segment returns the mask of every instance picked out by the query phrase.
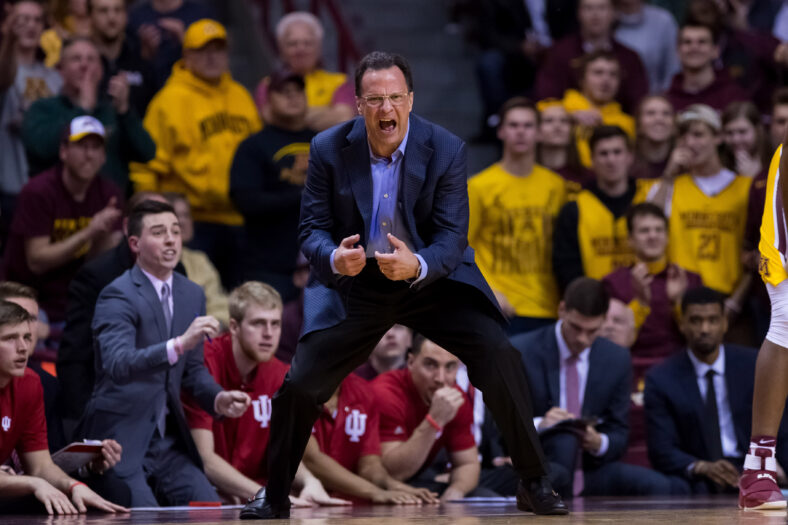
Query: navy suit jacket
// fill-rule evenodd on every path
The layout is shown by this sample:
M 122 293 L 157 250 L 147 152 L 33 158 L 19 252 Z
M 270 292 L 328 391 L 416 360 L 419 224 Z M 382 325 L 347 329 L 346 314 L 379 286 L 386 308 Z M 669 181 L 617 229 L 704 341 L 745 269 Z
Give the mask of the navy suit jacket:
M 335 276 L 330 265 L 331 253 L 345 237 L 360 234 L 360 245 L 365 246 L 369 237 L 373 198 L 371 168 L 365 123 L 361 116 L 318 134 L 311 142 L 308 173 L 301 205 L 300 239 L 303 252 L 310 261 L 312 273 L 304 295 L 304 334 L 336 325 L 346 317 L 341 291 L 351 277 Z M 469 214 L 468 209 L 466 147 L 463 141 L 446 130 L 411 113 L 409 135 L 404 157 L 398 195 L 398 205 L 416 251 L 424 260 L 428 268 L 427 276 L 413 287 L 418 290 L 444 277 L 469 285 L 481 291 L 498 312 L 497 302 L 474 261 L 474 254 L 467 241 Z
M 703 404 L 694 367 L 686 350 L 670 357 L 650 370 L 646 375 L 644 398 L 647 427 L 647 440 L 649 459 L 654 469 L 670 474 L 685 475 L 687 466 L 698 460 L 709 460 L 709 441 L 713 436 L 706 435 L 704 428 Z M 755 368 L 757 353 L 755 349 L 735 345 L 725 344 L 725 381 L 739 450 L 746 454 L 750 438 Z M 777 442 L 777 460 L 782 465 L 788 465 L 788 419 L 784 414 Z
M 206 411 L 214 415 L 214 400 L 221 389 L 204 365 L 202 344 L 181 356 L 174 366 L 169 364 L 165 342 L 173 336 L 182 334 L 194 320 L 196 314 L 205 315 L 205 297 L 202 288 L 176 272 L 172 276 L 173 316 L 171 333 L 167 333 L 164 315 L 157 291 L 138 266 L 134 265 L 106 287 L 99 296 L 93 320 L 95 351 L 96 383 L 85 410 L 81 427 L 83 437 L 98 439 L 113 438 L 123 446 L 122 459 L 113 470 L 122 478 L 140 469 L 156 427 L 157 410 L 165 402 L 178 427 L 167 431 L 179 436 L 196 465 L 202 465 L 187 424 L 180 400 L 181 387 L 191 394 Z
M 584 453 L 584 464 L 586 468 L 614 461 L 620 458 L 626 450 L 628 439 L 630 394 L 632 370 L 629 351 L 604 338 L 598 337 L 590 348 L 588 373 L 583 400 L 582 417 L 598 419 L 599 423 L 595 427 L 597 431 L 608 435 L 609 445 L 607 452 L 599 458 Z M 541 417 L 553 407 L 560 406 L 560 355 L 555 332 L 555 323 L 541 329 L 513 337 L 511 343 L 520 351 L 527 374 L 531 391 L 534 414 Z

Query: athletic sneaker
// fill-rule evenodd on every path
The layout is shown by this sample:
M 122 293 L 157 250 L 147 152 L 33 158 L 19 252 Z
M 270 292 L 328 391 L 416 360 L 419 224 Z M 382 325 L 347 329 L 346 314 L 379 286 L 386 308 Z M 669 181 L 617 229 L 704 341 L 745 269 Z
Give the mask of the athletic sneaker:
M 763 510 L 782 509 L 786 508 L 786 502 L 777 483 L 777 470 L 767 469 L 767 465 L 771 467 L 776 467 L 776 461 L 768 449 L 759 448 L 754 450 L 755 454 L 748 454 L 744 464 L 746 468 L 748 462 L 754 467 L 753 463 L 760 463 L 760 469 L 745 468 L 741 476 L 739 480 L 739 508 L 746 510 Z

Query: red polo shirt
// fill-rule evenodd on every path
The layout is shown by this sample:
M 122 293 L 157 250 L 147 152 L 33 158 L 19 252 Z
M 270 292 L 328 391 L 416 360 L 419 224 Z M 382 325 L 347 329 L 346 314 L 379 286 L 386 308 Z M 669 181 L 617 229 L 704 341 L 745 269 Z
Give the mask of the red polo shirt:
M 187 396 L 183 396 L 183 403 L 190 428 L 213 430 L 215 452 L 247 477 L 265 485 L 267 481 L 267 467 L 266 454 L 269 436 L 272 397 L 282 384 L 289 367 L 274 357 L 266 363 L 260 363 L 253 372 L 248 383 L 244 382 L 240 375 L 233 355 L 231 334 L 227 333 L 205 344 L 204 356 L 205 364 L 217 383 L 226 390 L 242 390 L 252 397 L 252 406 L 239 418 L 225 418 L 221 420 L 215 420 L 197 405 L 195 401 Z
M 15 448 L 19 454 L 48 449 L 46 422 L 43 395 L 43 391 L 39 377 L 33 370 L 26 368 L 23 377 L 14 377 L 4 388 L 0 389 L 0 465 L 10 458 L 12 452 Z
M 370 383 L 358 376 L 351 374 L 345 378 L 340 387 L 336 412 L 332 414 L 325 407 L 313 427 L 312 434 L 316 439 L 321 451 L 329 456 L 351 472 L 357 473 L 359 459 L 364 456 L 381 454 L 379 430 L 379 413 L 374 400 Z
M 429 408 L 420 397 L 407 369 L 386 372 L 380 375 L 372 382 L 373 391 L 380 411 L 380 438 L 382 442 L 407 441 L 428 413 Z M 472 430 L 473 420 L 472 405 L 466 401 L 461 406 L 453 419 L 436 436 L 436 440 L 423 466 L 431 464 L 439 451 L 445 447 L 449 453 L 465 450 L 475 446 Z

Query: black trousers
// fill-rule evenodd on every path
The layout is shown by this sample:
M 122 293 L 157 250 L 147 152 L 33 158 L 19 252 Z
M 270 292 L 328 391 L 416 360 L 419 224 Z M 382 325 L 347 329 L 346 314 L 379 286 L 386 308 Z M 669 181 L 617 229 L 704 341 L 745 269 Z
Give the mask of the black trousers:
M 381 274 L 374 260 L 369 260 L 362 273 L 353 278 L 342 278 L 340 286 L 347 313 L 346 319 L 336 326 L 308 334 L 299 341 L 291 368 L 282 386 L 272 400 L 271 434 L 269 439 L 267 496 L 274 505 L 287 502 L 291 485 L 321 405 L 327 401 L 346 376 L 363 363 L 386 331 L 394 324 L 406 325 L 453 353 L 467 366 L 470 382 L 481 391 L 506 443 L 517 473 L 524 478 L 543 476 L 546 471 L 544 455 L 533 422 L 531 396 L 520 354 L 509 342 L 497 313 L 483 294 L 471 286 L 442 278 L 418 291 L 412 290 L 408 283 L 390 281 Z

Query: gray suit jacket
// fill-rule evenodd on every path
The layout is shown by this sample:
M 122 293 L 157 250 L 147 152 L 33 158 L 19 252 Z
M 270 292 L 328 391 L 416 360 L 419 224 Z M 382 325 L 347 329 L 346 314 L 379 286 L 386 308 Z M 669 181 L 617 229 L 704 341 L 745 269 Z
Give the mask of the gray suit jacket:
M 117 440 L 123 447 L 122 461 L 115 467 L 115 473 L 123 478 L 140 468 L 156 427 L 156 416 L 165 402 L 177 422 L 177 428 L 168 428 L 168 432 L 178 435 L 185 444 L 189 454 L 198 466 L 202 465 L 188 428 L 180 400 L 181 387 L 191 394 L 206 411 L 214 415 L 214 399 L 221 390 L 204 365 L 202 344 L 186 352 L 175 365 L 169 365 L 165 342 L 173 336 L 182 334 L 197 315 L 205 315 L 205 296 L 200 287 L 176 272 L 173 276 L 173 317 L 171 334 L 166 333 L 166 323 L 157 291 L 136 264 L 102 290 L 97 303 L 93 323 L 95 353 L 96 383 L 82 419 L 81 432 L 87 438 Z

